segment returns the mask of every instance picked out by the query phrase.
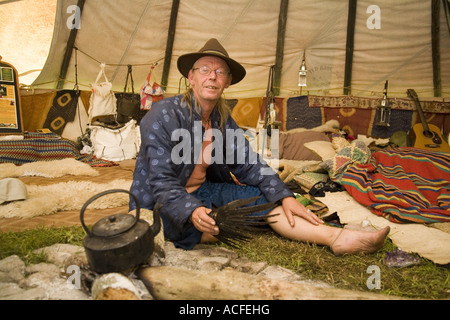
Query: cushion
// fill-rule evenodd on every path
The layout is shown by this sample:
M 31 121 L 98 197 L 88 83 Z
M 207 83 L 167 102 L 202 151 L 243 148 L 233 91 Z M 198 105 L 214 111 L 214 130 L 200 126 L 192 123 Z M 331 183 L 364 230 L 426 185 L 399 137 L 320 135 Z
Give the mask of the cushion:
M 343 175 L 347 169 L 347 167 L 353 164 L 366 164 L 370 161 L 371 157 L 371 152 L 369 148 L 365 144 L 365 143 L 359 140 L 353 140 L 349 146 L 345 147 L 338 151 L 334 157 L 327 160 L 322 163 L 321 162 L 321 166 L 328 171 L 331 180 L 340 183 Z
M 330 140 L 326 134 L 322 132 L 308 131 L 301 132 L 296 132 L 292 133 L 284 132 L 280 132 L 279 141 L 280 151 L 280 155 L 279 155 L 281 159 L 296 160 L 307 160 L 322 161 L 321 157 L 309 149 L 305 147 L 305 143 L 316 141 L 321 141 L 330 143 Z
M 319 156 L 322 161 L 329 159 L 334 157 L 336 153 L 335 149 L 330 141 L 312 141 L 314 142 L 309 142 L 304 145 L 307 148 Z

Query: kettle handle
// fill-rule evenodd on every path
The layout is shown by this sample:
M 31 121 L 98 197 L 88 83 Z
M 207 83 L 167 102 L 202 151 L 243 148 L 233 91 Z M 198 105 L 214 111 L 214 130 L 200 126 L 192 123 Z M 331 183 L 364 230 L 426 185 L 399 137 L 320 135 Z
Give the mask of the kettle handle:
M 140 218 L 140 205 L 138 200 L 135 195 L 128 191 L 129 190 L 121 189 L 113 189 L 105 191 L 104 191 L 88 199 L 81 209 L 80 214 L 80 218 L 81 224 L 86 233 L 90 236 L 92 236 L 92 234 L 90 230 L 89 230 L 84 222 L 84 212 L 86 209 L 92 202 L 105 195 L 118 192 L 122 192 L 127 193 L 132 196 L 135 202 L 136 206 L 136 218 L 135 222 L 128 230 L 134 227 L 139 220 Z

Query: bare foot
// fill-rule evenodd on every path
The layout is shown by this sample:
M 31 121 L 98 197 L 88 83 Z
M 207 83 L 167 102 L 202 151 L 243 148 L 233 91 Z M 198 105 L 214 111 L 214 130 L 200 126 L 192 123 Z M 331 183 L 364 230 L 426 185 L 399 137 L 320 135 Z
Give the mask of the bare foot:
M 344 229 L 340 232 L 330 247 L 333 252 L 336 256 L 340 256 L 345 254 L 366 253 L 372 253 L 378 250 L 383 247 L 386 236 L 390 233 L 390 227 L 388 226 L 384 228 L 375 232 L 369 232 Z

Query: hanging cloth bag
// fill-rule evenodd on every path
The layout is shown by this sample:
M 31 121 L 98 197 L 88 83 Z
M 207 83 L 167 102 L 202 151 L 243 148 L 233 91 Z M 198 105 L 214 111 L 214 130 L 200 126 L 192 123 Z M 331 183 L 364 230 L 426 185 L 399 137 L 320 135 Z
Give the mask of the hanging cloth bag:
M 117 103 L 118 122 L 122 123 L 126 123 L 138 114 L 140 107 L 140 103 L 139 96 L 134 93 L 134 83 L 132 75 L 132 66 L 128 64 L 128 68 L 124 92 L 119 95 Z M 131 83 L 131 93 L 127 92 L 127 89 L 129 78 Z
M 96 80 L 91 86 L 92 93 L 90 99 L 90 104 L 88 112 L 88 116 L 89 124 L 101 117 L 107 116 L 116 118 L 117 114 L 117 106 L 116 104 L 117 100 L 112 89 L 112 84 L 108 80 L 105 73 L 105 64 L 100 64 L 101 69 Z M 105 82 L 99 82 L 102 75 L 103 75 Z
M 155 82 L 151 85 L 150 80 L 152 72 L 156 65 L 152 65 L 149 73 L 144 84 L 141 88 L 140 93 L 140 110 L 150 110 L 153 102 L 157 102 L 162 100 L 164 92 L 160 85 Z

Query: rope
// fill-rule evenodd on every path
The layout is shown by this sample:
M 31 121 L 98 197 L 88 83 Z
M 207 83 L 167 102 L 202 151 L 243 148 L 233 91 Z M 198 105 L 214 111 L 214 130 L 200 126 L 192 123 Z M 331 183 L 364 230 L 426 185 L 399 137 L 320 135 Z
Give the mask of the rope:
M 161 61 L 165 59 L 162 57 L 151 63 L 135 64 L 132 65 L 136 67 L 143 66 L 149 66 L 156 65 Z M 78 50 L 78 51 L 99 64 L 101 64 L 104 62 L 102 62 L 80 49 L 75 47 L 74 49 Z M 104 66 L 121 67 L 126 67 L 129 65 L 127 64 L 123 64 L 119 63 L 119 64 L 108 63 L 104 63 L 106 65 Z

